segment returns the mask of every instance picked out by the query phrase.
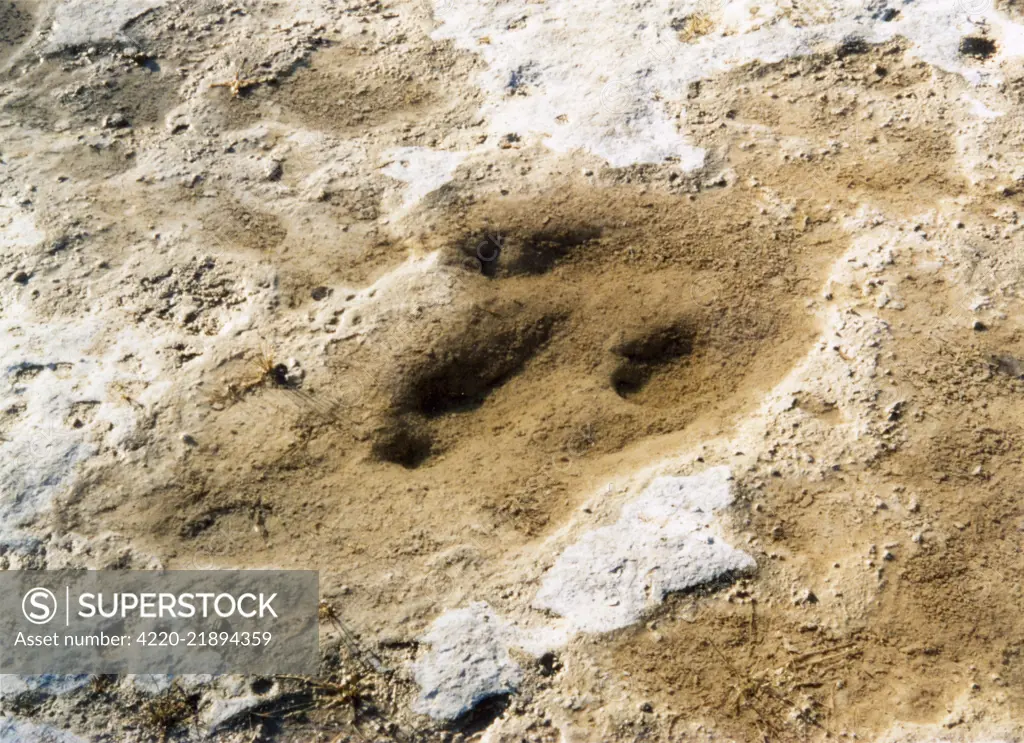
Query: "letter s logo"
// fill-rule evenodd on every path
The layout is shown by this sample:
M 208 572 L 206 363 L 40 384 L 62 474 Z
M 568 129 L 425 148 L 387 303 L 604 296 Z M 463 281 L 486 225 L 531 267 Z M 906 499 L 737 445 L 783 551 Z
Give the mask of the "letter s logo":
M 23 598 L 22 607 L 24 616 L 31 622 L 38 625 L 45 624 L 51 621 L 57 613 L 57 601 L 55 596 L 49 589 L 37 587 L 28 591 Z

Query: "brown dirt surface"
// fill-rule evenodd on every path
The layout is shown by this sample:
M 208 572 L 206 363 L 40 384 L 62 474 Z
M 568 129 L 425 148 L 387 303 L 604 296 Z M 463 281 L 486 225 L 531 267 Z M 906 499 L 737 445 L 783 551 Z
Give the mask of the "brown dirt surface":
M 4 179 L 0 211 L 10 247 L 0 249 L 0 307 L 21 339 L 38 323 L 67 334 L 68 367 L 13 358 L 0 426 L 3 443 L 19 437 L 41 379 L 73 380 L 74 399 L 49 431 L 56 440 L 82 430 L 90 447 L 49 508 L 25 520 L 42 546 L 29 556 L 3 551 L 4 568 L 52 566 L 317 569 L 322 577 L 324 684 L 288 679 L 288 691 L 211 739 L 252 740 L 580 741 L 757 741 L 1018 739 L 1024 707 L 1021 462 L 1024 427 L 1024 338 L 1021 325 L 1021 65 L 1004 59 L 1000 86 L 977 87 L 918 58 L 904 37 L 876 44 L 846 41 L 804 56 L 735 66 L 700 79 L 671 113 L 680 133 L 707 152 L 704 166 L 685 174 L 672 162 L 612 168 L 588 152 L 562 152 L 484 127 L 486 62 L 433 33 L 435 19 L 418 4 L 345 3 L 313 13 L 279 4 L 164 4 L 93 48 L 53 51 L 31 43 L 47 5 L 0 2 Z M 673 594 L 633 625 L 605 634 L 577 634 L 543 655 L 512 649 L 523 670 L 519 689 L 447 724 L 411 712 L 418 690 L 408 669 L 428 653 L 421 637 L 444 612 L 481 601 L 530 628 L 555 618 L 530 607 L 540 581 L 567 545 L 615 517 L 653 474 L 691 474 L 722 463 L 732 470 L 735 501 L 721 516 L 724 538 L 756 559 L 757 571 Z M 83 722 L 86 733 L 145 741 L 129 710 L 164 708 L 99 684 L 63 707 L 20 696 L 13 711 L 55 725 L 78 718 L 73 705 L 96 704 L 112 723 Z M 400 179 L 384 174 L 404 147 L 463 154 L 440 184 L 409 204 Z M 717 28 L 683 13 L 688 44 L 702 44 Z M 186 718 L 206 708 L 188 694 L 188 710 L 163 733 L 190 741 Z M 1002 110 L 989 117 L 969 112 L 973 95 Z M 351 638 L 392 672 L 366 664 Z

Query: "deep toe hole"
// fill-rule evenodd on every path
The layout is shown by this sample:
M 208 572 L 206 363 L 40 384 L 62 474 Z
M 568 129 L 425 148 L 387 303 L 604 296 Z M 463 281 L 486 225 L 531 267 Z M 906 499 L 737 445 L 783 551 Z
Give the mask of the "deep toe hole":
M 500 387 L 520 370 L 523 366 L 549 339 L 555 324 L 555 318 L 544 317 L 534 322 L 499 330 L 475 328 L 435 354 L 435 361 L 425 366 L 412 380 L 404 396 L 406 407 L 429 418 L 433 418 L 452 413 L 466 412 L 478 408 L 494 390 Z
M 670 325 L 657 328 L 652 331 L 625 340 L 619 343 L 612 349 L 614 353 L 634 363 L 658 365 L 671 362 L 692 352 L 694 334 L 692 328 L 684 320 Z
M 620 358 L 620 362 L 611 375 L 610 381 L 613 388 L 620 397 L 627 398 L 637 394 L 643 390 L 660 367 L 667 366 L 692 353 L 694 342 L 694 333 L 689 322 L 681 320 L 628 338 L 614 345 L 611 351 Z
M 640 392 L 647 383 L 650 378 L 652 371 L 649 367 L 640 364 L 626 363 L 617 368 L 611 375 L 611 384 L 616 393 L 623 398 L 628 398 Z
M 480 273 L 490 278 L 505 276 L 544 274 L 551 270 L 561 261 L 569 257 L 575 250 L 600 237 L 603 231 L 600 227 L 584 224 L 563 224 L 540 229 L 496 228 L 476 232 L 461 241 L 460 250 L 466 260 L 479 266 Z
M 405 427 L 397 426 L 380 432 L 372 448 L 372 453 L 375 459 L 399 465 L 407 469 L 415 469 L 424 463 L 432 454 L 433 446 L 430 438 L 426 434 L 409 430 Z

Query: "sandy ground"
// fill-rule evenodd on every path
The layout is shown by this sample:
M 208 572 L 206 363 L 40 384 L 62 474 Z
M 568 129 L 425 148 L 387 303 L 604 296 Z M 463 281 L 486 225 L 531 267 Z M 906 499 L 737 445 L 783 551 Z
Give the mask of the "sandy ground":
M 4 568 L 315 568 L 321 572 L 323 679 L 3 678 L 0 741 L 441 741 L 1012 741 L 1024 737 L 1023 491 L 1024 347 L 1021 332 L 1024 68 L 1020 7 L 969 0 L 932 7 L 723 3 L 427 2 L 4 1 L 0 3 L 0 556 Z M 715 507 L 682 517 L 706 496 L 707 472 L 726 472 Z

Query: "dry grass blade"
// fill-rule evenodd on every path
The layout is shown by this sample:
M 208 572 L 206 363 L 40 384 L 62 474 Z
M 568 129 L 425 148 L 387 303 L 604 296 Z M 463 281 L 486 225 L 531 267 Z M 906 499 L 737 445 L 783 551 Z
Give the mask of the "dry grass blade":
M 325 399 L 299 387 L 300 383 L 291 377 L 289 368 L 286 364 L 278 362 L 273 352 L 267 344 L 263 344 L 259 354 L 250 362 L 255 371 L 255 376 L 241 381 L 229 382 L 220 393 L 211 396 L 211 402 L 216 407 L 240 402 L 252 393 L 269 387 L 286 395 L 288 400 L 302 411 L 310 412 L 332 424 L 342 423 L 341 413 L 343 405 L 339 402 Z
M 390 673 L 390 669 L 386 667 L 381 658 L 371 651 L 363 647 L 353 632 L 347 627 L 331 604 L 326 601 L 321 601 L 319 605 L 319 616 L 321 620 L 329 622 L 339 633 L 353 660 L 362 665 L 369 671 L 375 673 Z
M 291 402 L 301 409 L 317 414 L 329 423 L 340 423 L 340 404 L 317 397 L 310 392 L 292 387 L 285 387 L 281 389 L 286 393 Z
M 356 669 L 335 677 L 319 678 L 290 675 L 280 675 L 275 677 L 280 681 L 299 685 L 303 693 L 308 694 L 308 702 L 288 709 L 275 711 L 273 717 L 286 718 L 313 714 L 330 719 L 333 712 L 342 711 L 349 718 L 343 722 L 345 730 L 332 740 L 341 740 L 345 734 L 352 733 L 362 740 L 369 740 L 359 727 L 376 718 L 378 722 L 373 740 L 380 740 L 382 722 L 392 729 L 387 739 L 400 743 L 405 743 L 409 739 L 378 706 L 373 694 L 375 687 L 372 674 L 364 673 L 363 669 Z
M 189 719 L 195 720 L 198 712 L 198 695 L 189 695 L 175 681 L 166 692 L 147 702 L 142 711 L 142 722 L 144 727 L 156 735 L 160 741 L 166 741 L 173 730 Z
M 243 95 L 249 89 L 275 80 L 274 76 L 252 77 L 243 77 L 242 71 L 246 66 L 246 60 L 243 60 L 232 79 L 211 84 L 209 88 L 228 88 L 231 92 L 231 98 L 237 98 Z

